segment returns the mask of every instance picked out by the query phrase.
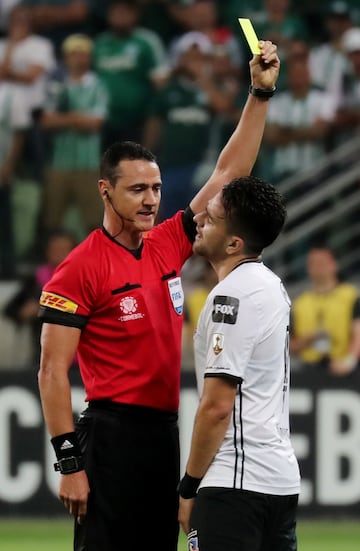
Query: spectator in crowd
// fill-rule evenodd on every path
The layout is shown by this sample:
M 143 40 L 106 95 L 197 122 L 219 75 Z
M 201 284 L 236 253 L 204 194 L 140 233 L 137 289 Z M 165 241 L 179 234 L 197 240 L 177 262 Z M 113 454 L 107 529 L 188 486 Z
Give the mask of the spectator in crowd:
M 174 37 L 179 35 L 184 31 L 183 18 L 178 19 L 179 6 L 177 1 L 172 0 L 141 0 L 141 17 L 140 22 L 141 26 L 152 30 L 160 37 L 164 45 L 168 46 L 174 38 Z
M 16 276 L 16 260 L 13 225 L 12 199 L 12 189 L 17 165 L 21 158 L 23 150 L 25 132 L 30 126 L 31 121 L 30 112 L 27 102 L 27 97 L 23 90 L 14 84 L 5 81 L 0 78 L 0 278 L 7 279 Z
M 51 278 L 56 268 L 66 257 L 75 245 L 73 236 L 66 232 L 61 230 L 57 230 L 49 234 L 45 248 L 45 263 L 41 264 L 35 269 L 35 273 L 29 276 L 25 277 L 18 292 L 13 296 L 4 309 L 4 315 L 12 320 L 19 325 L 30 324 L 32 332 L 32 348 L 33 348 L 31 361 L 34 365 L 38 364 L 40 356 L 40 350 L 39 345 L 40 339 L 41 323 L 38 317 L 39 303 L 42 288 Z
M 351 11 L 353 19 L 355 25 L 358 26 L 360 25 L 360 6 L 358 0 L 348 0 L 351 7 Z
M 52 43 L 48 40 L 32 33 L 32 15 L 30 9 L 20 4 L 13 9 L 10 13 L 8 31 L 7 37 L 0 41 L 0 72 L 2 79 L 18 84 L 23 86 L 28 99 L 29 107 L 33 110 L 41 110 L 45 100 L 46 80 L 48 76 L 55 68 L 55 61 Z
M 225 2 L 218 2 L 218 7 L 221 20 L 230 28 L 234 31 L 235 35 L 240 35 L 240 28 L 238 22 L 238 17 L 246 17 L 251 19 L 256 27 L 258 21 L 262 21 L 265 16 L 264 0 L 228 0 Z
M 187 6 L 184 17 L 184 23 L 187 31 L 194 31 L 199 32 L 207 36 L 210 40 L 214 47 L 221 46 L 225 47 L 230 59 L 230 63 L 233 71 L 238 76 L 240 75 L 242 64 L 243 63 L 241 51 L 238 43 L 230 28 L 219 23 L 218 4 L 215 0 L 195 0 Z M 176 39 L 173 46 L 176 51 Z
M 267 174 L 267 178 L 275 183 L 298 173 L 315 167 L 321 158 L 325 158 L 327 151 L 327 138 L 330 133 L 336 110 L 336 102 L 334 97 L 327 93 L 312 86 L 308 58 L 303 56 L 295 56 L 287 59 L 287 74 L 289 89 L 278 94 L 273 105 L 270 105 L 264 137 L 264 141 L 267 146 L 267 156 L 262 159 L 261 172 Z M 297 244 L 285 253 L 284 261 L 290 266 L 290 274 L 286 281 L 300 279 L 306 275 L 300 270 L 293 270 L 298 256 L 306 253 L 309 246 L 308 237 L 304 235 Z M 321 177 L 309 178 L 301 185 L 286 192 L 287 200 L 297 200 L 316 188 L 320 187 L 326 176 L 325 172 Z M 297 219 L 297 223 L 307 221 L 314 213 L 314 209 L 308 208 L 302 217 Z M 290 218 L 285 229 L 285 233 L 293 228 L 293 224 Z M 322 235 L 320 230 L 316 237 L 320 239 Z M 331 196 L 326 201 L 331 200 Z
M 330 131 L 332 122 L 335 116 L 336 105 L 335 100 L 332 96 L 312 86 L 308 61 L 307 57 L 297 56 L 287 62 L 289 89 L 278 94 L 270 106 L 264 138 L 265 142 L 273 148 L 273 158 L 269 165 L 269 179 L 276 182 L 297 172 L 313 167 L 326 153 L 326 137 Z
M 343 83 L 343 95 L 336 115 L 335 124 L 336 135 L 339 141 L 349 139 L 360 132 L 360 27 L 354 27 L 345 32 L 343 36 L 343 49 L 346 54 L 350 64 L 350 70 L 348 74 L 344 76 Z
M 94 183 L 98 177 L 98 166 L 101 155 L 101 129 L 107 114 L 107 93 L 99 79 L 90 69 L 91 62 L 92 42 L 86 35 L 71 35 L 64 41 L 63 48 L 64 59 L 67 71 L 64 82 L 51 82 L 49 102 L 42 118 L 43 127 L 53 133 L 53 154 L 46 180 L 44 199 L 44 224 L 47 231 L 62 227 L 66 210 L 70 204 L 76 204 L 87 233 L 101 224 L 102 208 Z
M 347 2 L 340 0 L 336 0 L 331 2 L 325 11 L 325 25 L 328 37 L 328 41 L 311 48 L 309 61 L 312 83 L 334 95 L 338 103 L 341 96 L 342 79 L 347 70 L 348 62 L 343 51 L 342 39 L 345 32 L 353 26 L 350 7 Z
M 104 129 L 103 149 L 106 149 L 109 145 L 118 140 L 128 140 L 141 141 L 146 111 L 146 107 L 154 92 L 154 85 L 165 75 L 165 50 L 158 36 L 149 30 L 141 29 L 137 27 L 140 14 L 139 6 L 137 0 L 110 0 L 108 11 L 108 30 L 102 34 L 96 37 L 93 58 L 95 70 L 102 80 L 108 91 L 109 97 L 109 112 Z
M 93 4 L 92 0 L 23 0 L 22 3 L 31 8 L 32 17 L 34 28 L 38 33 L 46 37 L 52 41 L 55 47 L 57 54 L 60 54 L 62 44 L 66 37 L 72 34 L 84 33 L 89 31 L 89 23 Z
M 0 3 L 0 36 L 4 36 L 7 32 L 8 26 L 8 22 L 9 14 L 13 8 L 16 4 L 20 3 L 21 0 L 2 0 Z
M 308 30 L 304 19 L 300 16 L 293 13 L 290 0 L 264 0 L 264 16 L 261 21 L 260 17 L 256 24 L 256 31 L 259 36 L 264 36 L 268 39 L 279 45 L 279 56 L 281 60 L 285 59 L 287 46 L 290 39 L 295 38 L 308 38 Z
M 307 258 L 307 270 L 310 283 L 310 288 L 297 297 L 293 302 L 291 325 L 290 349 L 293 354 L 299 356 L 304 366 L 312 368 L 319 367 L 326 369 L 329 373 L 335 376 L 340 376 L 349 374 L 358 366 L 360 355 L 360 302 L 358 289 L 349 283 L 341 282 L 339 278 L 337 262 L 333 253 L 326 245 L 310 248 Z
M 161 165 L 164 188 L 160 217 L 166 218 L 187 205 L 193 193 L 193 182 L 196 171 L 203 159 L 209 145 L 209 134 L 214 113 L 227 111 L 232 108 L 233 97 L 225 90 L 218 86 L 213 77 L 211 64 L 212 44 L 207 36 L 194 31 L 184 34 L 178 42 L 174 51 L 174 68 L 171 77 L 166 85 L 158 91 L 149 109 L 149 117 L 145 128 L 144 145 L 157 153 Z
M 49 75 L 54 69 L 56 65 L 53 48 L 51 41 L 33 33 L 31 9 L 21 4 L 14 7 L 9 16 L 8 32 L 6 37 L 0 41 L 0 74 L 3 79 L 13 83 L 24 89 L 32 116 L 32 125 L 27 136 L 25 149 L 27 177 L 30 175 L 38 180 L 41 179 L 44 160 L 44 147 L 43 138 L 39 125 L 39 120 L 46 97 L 46 82 Z

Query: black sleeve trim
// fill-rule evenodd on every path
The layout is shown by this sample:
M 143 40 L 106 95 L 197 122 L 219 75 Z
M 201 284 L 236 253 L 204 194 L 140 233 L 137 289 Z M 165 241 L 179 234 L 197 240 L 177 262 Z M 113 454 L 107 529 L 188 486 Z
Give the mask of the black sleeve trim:
M 209 377 L 215 378 L 219 378 L 228 379 L 237 383 L 238 384 L 242 385 L 241 384 L 243 380 L 241 377 L 236 377 L 236 376 L 223 373 L 205 373 L 204 378 L 211 378 Z
M 358 297 L 355 301 L 353 308 L 353 316 L 352 314 L 353 319 L 357 319 L 360 318 L 360 298 Z
M 38 317 L 43 322 L 60 325 L 84 329 L 88 321 L 88 317 L 80 315 L 67 313 L 58 311 L 48 307 L 40 306 Z
M 173 271 L 169 273 L 162 276 L 161 279 L 163 281 L 167 281 L 169 279 L 176 277 L 176 270 L 173 270 Z
M 141 284 L 133 284 L 127 283 L 126 285 L 120 288 L 115 289 L 111 291 L 111 294 L 114 295 L 122 293 L 128 291 L 138 288 L 141 288 Z
M 187 207 L 185 211 L 183 212 L 182 216 L 182 220 L 185 233 L 192 244 L 195 241 L 196 231 L 196 225 L 193 219 L 194 215 L 190 207 Z

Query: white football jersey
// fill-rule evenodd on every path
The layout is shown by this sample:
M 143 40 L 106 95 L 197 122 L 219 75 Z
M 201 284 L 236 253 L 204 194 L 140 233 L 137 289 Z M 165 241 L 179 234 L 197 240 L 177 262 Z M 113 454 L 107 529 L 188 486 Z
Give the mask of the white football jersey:
M 298 464 L 290 442 L 289 427 L 289 322 L 290 300 L 280 279 L 261 262 L 244 261 L 214 287 L 209 296 L 200 316 L 194 339 L 196 372 L 199 392 L 201 396 L 204 377 L 215 376 L 227 376 L 239 381 L 233 414 L 223 442 L 199 487 L 215 486 L 242 489 L 276 495 L 289 495 L 299 493 L 300 480 Z

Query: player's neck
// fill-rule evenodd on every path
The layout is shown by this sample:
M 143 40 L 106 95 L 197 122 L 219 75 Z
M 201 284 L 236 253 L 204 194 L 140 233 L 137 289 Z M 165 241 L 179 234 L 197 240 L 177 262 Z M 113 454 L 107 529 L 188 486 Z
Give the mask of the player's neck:
M 217 264 L 212 264 L 218 276 L 218 280 L 220 281 L 224 279 L 231 272 L 239 267 L 244 264 L 256 262 L 261 262 L 261 255 L 255 256 L 257 255 L 249 256 L 244 255 L 235 259 L 229 258 L 216 265 Z

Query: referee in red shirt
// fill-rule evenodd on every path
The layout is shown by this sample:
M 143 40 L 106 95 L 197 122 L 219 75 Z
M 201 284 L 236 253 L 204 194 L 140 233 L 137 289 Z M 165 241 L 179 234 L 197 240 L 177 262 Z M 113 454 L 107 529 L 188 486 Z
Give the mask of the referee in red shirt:
M 178 506 L 179 452 L 177 418 L 179 394 L 183 294 L 180 276 L 182 265 L 191 254 L 195 232 L 194 215 L 202 211 L 211 197 L 233 178 L 249 174 L 255 161 L 263 133 L 269 97 L 273 95 L 279 69 L 276 47 L 270 42 L 261 42 L 261 53 L 250 61 L 251 83 L 250 94 L 237 127 L 221 153 L 213 174 L 185 211 L 154 227 L 161 197 L 161 175 L 154 156 L 140 145 L 129 142 L 116 143 L 106 151 L 103 157 L 98 185 L 105 209 L 103 227 L 92 232 L 60 265 L 49 283 L 44 287 L 40 302 L 40 315 L 43 321 L 41 344 L 42 349 L 39 382 L 43 411 L 57 459 L 55 467 L 61 474 L 59 496 L 66 508 L 75 518 L 74 550 L 79 551 L 149 551 L 161 548 L 176 551 L 178 534 L 177 512 Z M 76 351 L 88 405 L 74 426 L 68 373 Z

